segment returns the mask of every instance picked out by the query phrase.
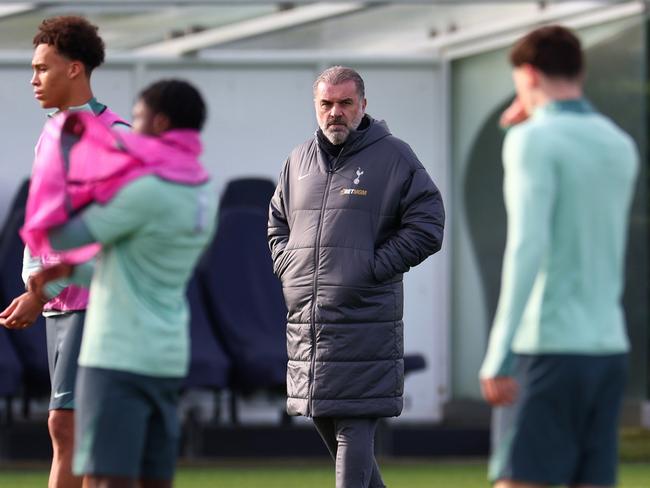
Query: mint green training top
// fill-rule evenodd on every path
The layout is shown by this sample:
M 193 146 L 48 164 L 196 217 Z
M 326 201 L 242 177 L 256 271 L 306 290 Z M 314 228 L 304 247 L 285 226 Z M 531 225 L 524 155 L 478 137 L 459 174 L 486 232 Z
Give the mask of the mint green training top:
M 79 360 L 81 366 L 118 370 L 157 377 L 183 377 L 187 372 L 189 357 L 189 311 L 186 296 L 186 287 L 198 259 L 213 235 L 217 200 L 212 183 L 194 186 L 171 183 L 154 176 L 145 176 L 128 183 L 106 205 L 92 204 L 79 215 L 94 239 L 103 245 L 94 270 Z
M 499 301 L 489 340 L 487 353 L 480 372 L 482 378 L 511 375 L 513 352 L 520 354 L 560 353 L 597 355 L 627 352 L 629 347 L 621 301 L 624 279 L 624 264 L 629 211 L 638 169 L 638 154 L 632 138 L 583 100 L 554 101 L 536 110 L 529 120 L 509 130 L 503 146 L 504 194 L 508 223 L 508 231 Z

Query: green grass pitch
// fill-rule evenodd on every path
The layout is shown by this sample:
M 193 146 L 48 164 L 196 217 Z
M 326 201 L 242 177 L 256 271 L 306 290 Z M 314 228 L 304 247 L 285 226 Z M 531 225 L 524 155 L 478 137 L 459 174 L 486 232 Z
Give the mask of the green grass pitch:
M 285 461 L 273 468 L 268 460 L 262 461 L 258 468 L 253 460 L 244 463 L 198 467 L 181 467 L 177 473 L 175 488 L 332 488 L 334 484 L 333 466 L 324 464 L 310 464 L 302 467 L 300 460 L 293 466 Z M 488 487 L 485 477 L 486 467 L 484 462 L 455 462 L 425 461 L 409 462 L 385 461 L 381 463 L 383 475 L 388 488 L 473 488 Z M 0 470 L 0 488 L 41 488 L 47 485 L 47 469 Z M 619 488 L 650 488 L 650 465 L 646 463 L 623 463 L 620 468 Z
M 297 460 L 293 461 L 287 460 L 247 459 L 228 462 L 221 461 L 191 466 L 183 463 L 177 473 L 174 488 L 332 488 L 334 484 L 334 468 L 332 463 Z M 426 460 L 408 461 L 389 459 L 379 459 L 384 480 L 389 488 L 485 488 L 490 486 L 486 480 L 486 461 L 454 461 Z M 618 488 L 650 488 L 650 430 L 629 428 L 621 430 L 619 481 Z M 43 467 L 25 467 L 21 469 L 8 469 L 0 464 L 0 488 L 41 488 L 47 485 L 47 469 Z

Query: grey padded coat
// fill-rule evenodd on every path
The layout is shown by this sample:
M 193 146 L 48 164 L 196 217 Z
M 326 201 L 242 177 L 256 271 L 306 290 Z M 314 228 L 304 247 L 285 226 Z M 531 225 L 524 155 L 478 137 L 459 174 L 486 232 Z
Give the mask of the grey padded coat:
M 391 134 L 383 121 L 376 121 L 366 115 L 369 125 L 365 130 L 352 132 L 338 157 L 331 161 L 315 137 L 294 149 L 285 163 L 270 205 L 268 235 L 275 273 L 281 280 L 288 311 L 287 338 L 288 357 L 287 380 L 288 414 L 318 417 L 384 417 L 400 415 L 403 404 L 403 297 L 402 274 L 440 249 L 443 237 L 444 209 L 439 191 L 409 146 Z

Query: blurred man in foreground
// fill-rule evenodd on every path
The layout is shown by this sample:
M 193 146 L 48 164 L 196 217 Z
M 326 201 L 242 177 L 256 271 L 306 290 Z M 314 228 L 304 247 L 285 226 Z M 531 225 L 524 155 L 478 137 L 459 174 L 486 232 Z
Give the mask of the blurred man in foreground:
M 507 133 L 503 151 L 505 200 L 508 219 L 508 233 L 499 303 L 480 375 L 483 395 L 492 405 L 509 407 L 499 412 L 489 476 L 498 488 L 531 487 L 557 485 L 577 487 L 613 486 L 616 482 L 618 421 L 626 374 L 628 344 L 621 301 L 628 218 L 638 167 L 638 154 L 632 138 L 595 110 L 583 96 L 583 56 L 579 40 L 566 28 L 551 26 L 535 30 L 517 42 L 510 55 L 517 99 L 504 115 L 503 122 L 517 124 Z
M 92 277 L 77 267 L 65 264 L 47 268 L 35 275 L 30 282 L 31 289 L 39 296 L 45 293 L 50 280 L 66 277 L 73 283 L 90 284 L 90 299 L 79 359 L 78 386 L 78 409 L 76 414 L 74 472 L 87 476 L 90 488 L 113 488 L 132 487 L 138 480 L 142 488 L 167 488 L 172 486 L 180 432 L 177 410 L 180 386 L 189 364 L 189 312 L 185 290 L 197 260 L 213 234 L 216 209 L 216 200 L 209 176 L 198 159 L 202 149 L 199 133 L 205 121 L 206 109 L 202 96 L 193 86 L 183 80 L 164 80 L 151 85 L 141 92 L 133 111 L 133 133 L 113 133 L 113 142 L 103 144 L 110 136 L 94 137 L 106 129 L 89 116 L 68 114 L 62 128 L 61 149 L 51 151 L 55 169 L 65 165 L 71 172 L 87 176 L 80 190 L 71 185 L 72 202 L 83 201 L 86 191 L 95 201 L 72 213 L 67 223 L 53 228 L 48 234 L 51 246 L 60 252 L 78 249 L 96 243 L 102 245 Z M 94 152 L 103 163 L 101 171 L 78 156 L 88 151 Z M 25 229 L 36 229 L 33 221 L 45 220 L 38 214 L 31 216 L 28 211 Z M 55 164 L 61 154 L 68 158 L 66 165 Z M 28 237 L 33 234 L 22 232 L 29 245 L 36 246 Z M 75 251 L 67 251 L 66 258 L 72 259 Z

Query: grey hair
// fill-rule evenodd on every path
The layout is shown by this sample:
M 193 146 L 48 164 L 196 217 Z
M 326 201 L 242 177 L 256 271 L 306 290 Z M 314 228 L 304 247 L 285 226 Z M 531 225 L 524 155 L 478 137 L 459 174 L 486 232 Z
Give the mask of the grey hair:
M 351 68 L 337 65 L 325 70 L 318 76 L 313 85 L 313 93 L 316 93 L 319 83 L 324 82 L 333 85 L 338 85 L 350 81 L 354 82 L 360 99 L 363 100 L 365 97 L 365 87 L 364 82 L 358 72 Z

